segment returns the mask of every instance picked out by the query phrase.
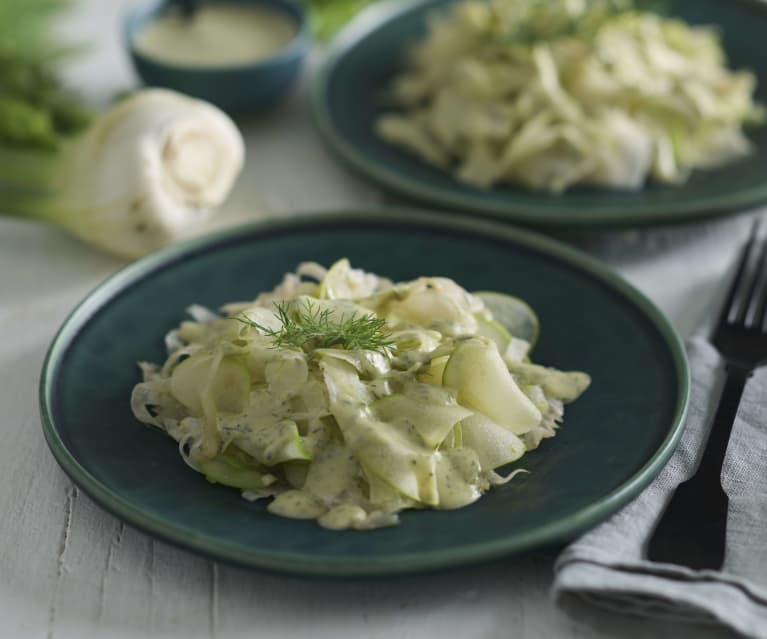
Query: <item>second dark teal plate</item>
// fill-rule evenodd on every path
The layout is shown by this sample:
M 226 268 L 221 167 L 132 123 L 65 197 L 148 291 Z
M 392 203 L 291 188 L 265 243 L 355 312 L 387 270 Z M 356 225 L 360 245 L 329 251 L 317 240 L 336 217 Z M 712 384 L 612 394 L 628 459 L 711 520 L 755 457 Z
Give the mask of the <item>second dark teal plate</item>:
M 646 298 L 591 258 L 543 237 L 504 226 L 406 210 L 352 211 L 242 227 L 157 253 L 126 268 L 93 291 L 66 320 L 50 348 L 41 379 L 41 411 L 45 436 L 57 462 L 85 492 L 113 514 L 150 534 L 200 553 L 247 566 L 297 574 L 343 577 L 417 572 L 478 562 L 569 539 L 613 513 L 649 483 L 670 456 L 680 434 L 688 395 L 688 375 L 683 348 L 669 324 Z M 137 362 L 164 360 L 163 335 L 185 317 L 184 309 L 195 302 L 215 309 L 226 302 L 247 300 L 272 287 L 301 261 L 312 260 L 328 265 L 345 255 L 354 265 L 400 281 L 422 275 L 450 276 L 469 290 L 496 290 L 525 298 L 539 314 L 542 329 L 534 360 L 544 364 L 590 372 L 593 386 L 569 408 L 561 432 L 522 460 L 531 473 L 496 489 L 471 506 L 455 511 L 407 511 L 399 526 L 366 532 L 331 532 L 313 522 L 284 519 L 267 513 L 264 502 L 248 503 L 236 491 L 211 484 L 184 464 L 171 438 L 134 420 L 129 405 L 131 389 L 140 379 Z
M 767 201 L 767 125 L 751 129 L 748 134 L 755 146 L 754 154 L 718 170 L 695 172 L 687 184 L 676 186 L 650 185 L 637 192 L 576 188 L 558 196 L 511 186 L 481 190 L 456 181 L 452 176 L 379 139 L 373 130 L 374 121 L 390 104 L 387 94 L 393 77 L 402 68 L 408 48 L 424 34 L 427 17 L 446 9 L 452 0 L 389 0 L 363 11 L 335 40 L 316 79 L 313 94 L 314 116 L 320 132 L 332 150 L 353 169 L 391 191 L 416 200 L 495 219 L 543 227 L 585 228 L 630 226 L 679 222 L 742 210 Z M 749 68 L 758 76 L 757 99 L 767 103 L 767 4 L 758 0 L 670 0 L 664 4 L 670 14 L 696 24 L 715 24 L 722 33 L 724 46 L 732 68 Z

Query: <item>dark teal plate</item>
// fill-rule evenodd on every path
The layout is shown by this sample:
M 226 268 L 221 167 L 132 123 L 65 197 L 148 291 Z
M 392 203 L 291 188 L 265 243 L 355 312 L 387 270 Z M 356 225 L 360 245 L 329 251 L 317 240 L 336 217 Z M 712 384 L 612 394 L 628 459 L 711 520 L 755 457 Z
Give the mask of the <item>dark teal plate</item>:
M 688 393 L 688 376 L 683 348 L 671 327 L 647 299 L 593 259 L 546 238 L 504 226 L 413 211 L 387 210 L 367 213 L 357 210 L 246 226 L 163 251 L 131 265 L 102 284 L 81 303 L 63 325 L 50 348 L 41 379 L 41 409 L 45 436 L 56 459 L 82 490 L 119 518 L 157 537 L 210 556 L 256 568 L 309 575 L 362 576 L 415 572 L 479 562 L 569 538 L 602 520 L 636 495 L 657 474 L 670 455 L 680 434 Z M 399 526 L 365 532 L 331 532 L 313 522 L 285 519 L 267 513 L 264 502 L 248 503 L 236 491 L 211 484 L 184 464 L 172 439 L 135 421 L 128 406 L 131 389 L 140 379 L 136 362 L 164 360 L 163 335 L 185 318 L 184 308 L 196 302 L 215 309 L 226 302 L 247 300 L 272 287 L 301 261 L 314 260 L 327 265 L 345 255 L 357 266 L 401 281 L 425 274 L 449 276 L 471 290 L 497 290 L 526 298 L 541 316 L 541 335 L 534 359 L 544 364 L 590 372 L 593 386 L 569 408 L 560 434 L 523 459 L 530 473 L 496 489 L 471 506 L 455 511 L 407 511 Z
M 313 91 L 314 117 L 323 138 L 347 165 L 386 188 L 413 199 L 508 221 L 544 227 L 612 227 L 677 222 L 717 215 L 767 202 L 767 125 L 751 129 L 749 135 L 755 146 L 753 155 L 718 170 L 696 172 L 686 184 L 678 186 L 651 185 L 638 192 L 616 191 L 580 188 L 558 196 L 505 186 L 484 191 L 458 182 L 447 173 L 423 163 L 415 157 L 380 140 L 374 133 L 373 122 L 387 108 L 387 91 L 395 74 L 401 69 L 407 48 L 424 34 L 426 18 L 451 3 L 445 0 L 390 0 L 362 12 L 335 40 L 317 76 Z M 756 0 L 670 0 L 664 4 L 672 15 L 677 15 L 694 24 L 715 24 L 720 28 L 732 68 L 750 68 L 758 78 L 757 99 L 767 103 L 767 3 Z

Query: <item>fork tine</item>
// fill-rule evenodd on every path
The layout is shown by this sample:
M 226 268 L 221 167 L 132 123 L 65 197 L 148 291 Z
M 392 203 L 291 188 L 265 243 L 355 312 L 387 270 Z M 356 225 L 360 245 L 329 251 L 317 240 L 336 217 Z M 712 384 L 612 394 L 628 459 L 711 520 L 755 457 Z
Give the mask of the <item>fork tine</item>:
M 760 241 L 761 245 L 756 264 L 756 272 L 749 296 L 745 317 L 745 324 L 747 328 L 751 328 L 755 327 L 758 329 L 767 330 L 766 321 L 767 323 L 767 238 L 762 237 Z
M 719 325 L 734 324 L 742 321 L 745 316 L 746 308 L 751 295 L 751 291 L 755 282 L 750 277 L 749 268 L 759 228 L 759 221 L 754 221 L 748 239 L 742 250 L 736 273 L 728 292 L 726 300 L 722 308 L 722 314 L 719 321 Z
M 746 308 L 743 320 L 744 325 L 748 328 L 760 327 L 762 323 L 765 303 L 767 300 L 767 266 L 767 243 L 765 243 L 764 238 L 760 238 L 755 233 L 754 240 L 759 246 L 754 246 L 757 256 L 755 260 L 753 278 L 749 287 L 748 294 L 746 298 Z M 754 230 L 758 233 L 758 227 Z

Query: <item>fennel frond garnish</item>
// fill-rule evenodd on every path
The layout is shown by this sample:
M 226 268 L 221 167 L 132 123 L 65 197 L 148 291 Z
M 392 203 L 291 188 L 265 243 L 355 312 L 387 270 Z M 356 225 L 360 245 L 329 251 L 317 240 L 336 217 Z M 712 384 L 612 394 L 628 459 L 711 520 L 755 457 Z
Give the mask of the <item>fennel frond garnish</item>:
M 299 349 L 308 353 L 317 349 L 330 348 L 337 348 L 349 350 L 370 350 L 389 356 L 395 344 L 385 331 L 385 320 L 368 315 L 358 315 L 342 316 L 337 320 L 328 308 L 321 308 L 308 301 L 300 308 L 294 308 L 284 302 L 275 304 L 275 314 L 282 325 L 277 329 L 266 327 L 244 315 L 237 316 L 236 319 L 255 328 L 264 335 L 273 339 L 275 347 Z

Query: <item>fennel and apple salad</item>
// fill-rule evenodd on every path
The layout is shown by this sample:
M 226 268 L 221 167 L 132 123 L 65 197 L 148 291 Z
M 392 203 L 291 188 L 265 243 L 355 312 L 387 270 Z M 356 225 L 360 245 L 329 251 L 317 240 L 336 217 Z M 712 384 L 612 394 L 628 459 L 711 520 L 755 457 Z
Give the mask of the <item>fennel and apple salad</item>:
M 749 70 L 729 70 L 717 27 L 693 26 L 681 20 L 642 9 L 646 2 L 626 0 L 459 0 L 443 13 L 434 14 L 423 37 L 412 44 L 402 71 L 395 76 L 390 90 L 391 106 L 374 124 L 379 137 L 446 171 L 463 183 L 482 188 L 514 183 L 530 189 L 558 193 L 579 184 L 636 191 L 648 183 L 682 184 L 694 170 L 719 167 L 749 154 L 752 148 L 743 127 L 764 122 L 764 109 L 753 100 L 756 78 Z
M 267 510 L 286 517 L 312 519 L 329 529 L 367 529 L 396 524 L 400 510 L 411 508 L 455 509 L 472 503 L 493 486 L 505 483 L 524 468 L 502 469 L 556 433 L 566 403 L 574 400 L 589 386 L 590 376 L 581 372 L 564 372 L 532 363 L 528 355 L 539 331 L 535 314 L 523 301 L 498 293 L 469 293 L 451 279 L 425 276 L 400 284 L 353 267 L 343 258 L 327 269 L 315 263 L 302 263 L 272 291 L 261 294 L 252 302 L 226 304 L 220 315 L 197 305 L 189 309 L 191 318 L 165 336 L 169 355 L 162 365 L 141 362 L 144 380 L 134 387 L 130 404 L 140 422 L 160 428 L 177 441 L 183 460 L 210 481 L 241 490 L 246 499 L 272 498 Z

